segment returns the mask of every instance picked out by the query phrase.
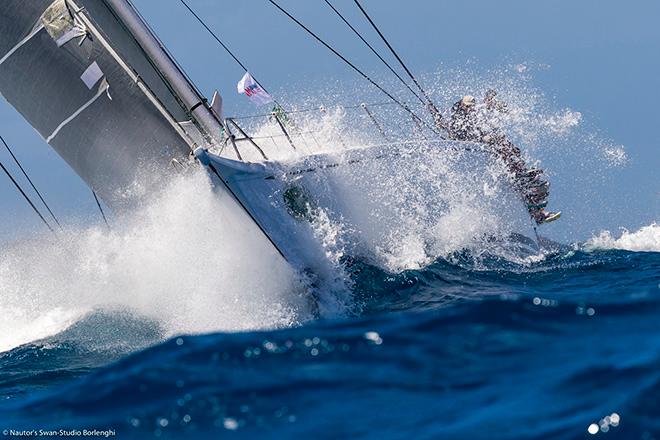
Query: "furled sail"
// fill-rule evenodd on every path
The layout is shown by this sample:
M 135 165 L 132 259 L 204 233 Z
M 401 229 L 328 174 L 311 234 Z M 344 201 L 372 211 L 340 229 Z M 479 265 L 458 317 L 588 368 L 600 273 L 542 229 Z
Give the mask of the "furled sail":
M 120 207 L 126 199 L 126 189 L 131 188 L 136 181 L 148 187 L 169 169 L 172 159 L 182 160 L 200 140 L 201 132 L 188 122 L 191 118 L 186 106 L 112 8 L 112 0 L 2 0 L 0 11 L 0 92 L 80 176 L 92 188 L 111 206 Z

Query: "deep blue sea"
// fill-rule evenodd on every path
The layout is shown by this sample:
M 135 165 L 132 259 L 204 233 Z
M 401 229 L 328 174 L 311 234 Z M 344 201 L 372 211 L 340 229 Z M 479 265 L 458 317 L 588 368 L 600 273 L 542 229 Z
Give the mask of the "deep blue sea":
M 467 252 L 438 260 L 423 269 L 391 274 L 360 261 L 344 261 L 353 281 L 352 293 L 359 308 L 347 317 L 313 320 L 301 326 L 270 331 L 182 335 L 161 341 L 157 324 L 121 311 L 96 311 L 57 335 L 0 353 L 0 429 L 38 436 L 40 430 L 98 430 L 117 438 L 326 438 L 573 439 L 660 439 L 660 252 L 567 248 L 557 249 L 538 262 L 523 264 L 481 256 L 478 262 Z

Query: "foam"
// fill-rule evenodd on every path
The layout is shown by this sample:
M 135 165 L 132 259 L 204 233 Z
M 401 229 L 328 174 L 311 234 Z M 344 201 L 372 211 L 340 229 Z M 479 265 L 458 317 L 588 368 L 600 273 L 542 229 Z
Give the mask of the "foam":
M 631 232 L 624 228 L 621 228 L 621 234 L 618 238 L 614 237 L 610 231 L 602 231 L 597 235 L 593 237 L 585 243 L 585 248 L 589 250 L 596 249 L 616 249 L 633 251 L 638 252 L 660 252 L 660 225 L 654 223 L 645 226 L 634 232 Z
M 165 335 L 217 331 L 235 331 L 296 325 L 312 317 L 308 291 L 298 276 L 239 215 L 211 190 L 205 174 L 200 172 L 190 176 L 176 178 L 162 194 L 108 230 L 103 227 L 83 227 L 72 229 L 57 237 L 45 236 L 14 244 L 3 250 L 3 258 L 0 262 L 0 316 L 0 351 L 62 331 L 86 314 L 98 309 L 122 307 L 160 322 Z

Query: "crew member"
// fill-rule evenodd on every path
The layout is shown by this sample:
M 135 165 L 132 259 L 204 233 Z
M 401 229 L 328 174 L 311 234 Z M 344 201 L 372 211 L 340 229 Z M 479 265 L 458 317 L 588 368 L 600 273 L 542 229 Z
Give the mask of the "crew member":
M 543 170 L 536 168 L 528 168 L 519 149 L 500 131 L 498 122 L 500 115 L 507 112 L 507 104 L 496 99 L 497 92 L 491 89 L 486 94 L 483 104 L 477 105 L 474 96 L 466 95 L 452 106 L 448 129 L 450 137 L 455 140 L 483 143 L 491 146 L 493 150 L 504 163 L 512 177 L 513 185 L 526 203 L 530 214 L 537 224 L 547 223 L 559 218 L 560 212 L 555 213 L 545 210 L 549 193 L 549 182 L 542 177 Z

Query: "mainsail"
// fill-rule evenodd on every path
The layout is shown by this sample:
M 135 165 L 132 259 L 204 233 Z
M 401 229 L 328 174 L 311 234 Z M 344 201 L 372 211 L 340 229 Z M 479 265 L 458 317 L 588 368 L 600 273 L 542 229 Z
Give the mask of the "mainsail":
M 188 96 L 183 96 L 153 59 L 127 23 L 126 11 L 138 16 L 127 0 L 3 0 L 0 16 L 0 92 L 79 175 L 93 189 L 111 206 L 120 207 L 126 199 L 125 191 L 136 182 L 149 186 L 157 181 L 173 159 L 182 160 L 197 146 L 204 146 L 213 141 L 208 122 L 194 116 L 193 99 L 200 103 L 200 111 L 208 112 L 205 102 L 190 83 L 186 89 Z M 208 124 L 200 126 L 199 119 Z

